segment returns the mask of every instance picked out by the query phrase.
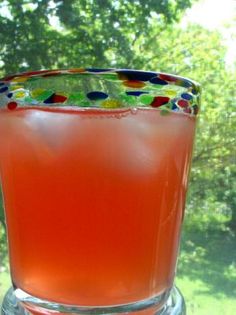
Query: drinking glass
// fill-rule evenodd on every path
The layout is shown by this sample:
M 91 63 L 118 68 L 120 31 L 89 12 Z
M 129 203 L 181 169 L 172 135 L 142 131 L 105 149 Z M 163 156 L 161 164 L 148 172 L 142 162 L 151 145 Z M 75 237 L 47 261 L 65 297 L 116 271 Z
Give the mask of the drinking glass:
M 185 78 L 163 73 L 121 69 L 91 69 L 77 68 L 66 70 L 47 70 L 23 73 L 6 77 L 0 81 L 0 171 L 7 227 L 12 288 L 3 302 L 2 314 L 110 314 L 115 313 L 128 314 L 184 314 L 184 303 L 179 292 L 173 286 L 180 235 L 184 213 L 185 199 L 199 102 L 200 90 L 198 83 Z

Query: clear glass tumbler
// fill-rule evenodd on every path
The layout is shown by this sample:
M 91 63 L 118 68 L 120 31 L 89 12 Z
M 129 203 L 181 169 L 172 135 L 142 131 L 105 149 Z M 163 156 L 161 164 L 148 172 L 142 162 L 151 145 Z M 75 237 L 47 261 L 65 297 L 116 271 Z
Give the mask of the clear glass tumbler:
M 47 70 L 17 74 L 0 80 L 0 171 L 7 227 L 11 273 L 13 288 L 11 292 L 24 309 L 25 314 L 100 314 L 123 313 L 163 314 L 173 286 L 185 200 L 199 101 L 199 85 L 191 80 L 169 74 L 121 69 L 79 69 Z

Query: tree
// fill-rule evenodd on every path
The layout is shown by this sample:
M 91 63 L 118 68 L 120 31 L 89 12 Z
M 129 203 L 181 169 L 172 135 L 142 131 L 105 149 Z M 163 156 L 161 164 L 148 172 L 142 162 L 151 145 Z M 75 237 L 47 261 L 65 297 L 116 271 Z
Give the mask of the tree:
M 185 30 L 179 26 L 171 27 L 160 34 L 157 40 L 162 43 L 161 50 L 157 51 L 156 56 L 149 56 L 142 53 L 148 49 L 144 46 L 140 51 L 142 58 L 144 64 L 150 64 L 153 69 L 159 69 L 163 71 L 180 74 L 191 78 L 201 83 L 202 87 L 202 99 L 201 110 L 198 123 L 195 151 L 193 159 L 191 183 L 189 194 L 188 210 L 196 212 L 197 210 L 205 212 L 212 208 L 216 212 L 223 212 L 227 214 L 231 213 L 229 226 L 236 228 L 236 191 L 235 187 L 236 179 L 236 148 L 235 144 L 236 124 L 236 117 L 235 113 L 236 105 L 236 99 L 235 82 L 236 72 L 234 67 L 229 68 L 225 62 L 226 48 L 223 44 L 221 35 L 217 32 L 207 30 L 199 26 L 189 24 Z M 150 45 L 155 46 L 155 40 Z
M 177 0 L 167 1 L 145 0 L 95 0 L 31 0 L 9 0 L 2 3 L 8 11 L 8 16 L 0 16 L 0 37 L 1 45 L 0 49 L 2 65 L 1 69 L 5 74 L 29 69 L 56 68 L 87 66 L 105 67 L 110 66 L 126 67 L 136 65 L 130 62 L 136 53 L 133 46 L 141 37 L 143 42 L 148 41 L 150 32 L 154 24 L 160 32 L 168 25 L 179 19 L 183 11 L 189 7 L 194 0 Z M 57 26 L 53 25 L 52 21 L 56 21 Z

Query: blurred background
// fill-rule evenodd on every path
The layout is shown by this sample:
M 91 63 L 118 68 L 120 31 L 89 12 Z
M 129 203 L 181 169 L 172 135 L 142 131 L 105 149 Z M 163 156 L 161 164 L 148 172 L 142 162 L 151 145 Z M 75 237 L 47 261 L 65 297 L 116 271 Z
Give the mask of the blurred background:
M 94 67 L 112 67 L 141 69 L 168 72 L 188 77 L 201 83 L 203 92 L 201 111 L 193 159 L 191 176 L 176 282 L 186 298 L 188 315 L 236 315 L 236 145 L 235 141 L 236 129 L 236 0 L 230 0 L 88 0 L 0 0 L 0 76 L 16 72 L 49 68 Z M 10 286 L 5 227 L 2 201 L 0 207 L 0 304 L 6 290 Z

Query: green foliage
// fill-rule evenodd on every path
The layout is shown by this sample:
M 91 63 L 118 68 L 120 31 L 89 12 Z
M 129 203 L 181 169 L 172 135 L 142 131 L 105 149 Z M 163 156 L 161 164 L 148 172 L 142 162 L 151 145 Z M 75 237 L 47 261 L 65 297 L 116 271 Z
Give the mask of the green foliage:
M 188 275 L 187 277 L 193 281 L 199 280 L 203 283 L 203 287 L 207 288 L 208 294 L 220 297 L 223 296 L 227 296 L 231 298 L 235 298 L 236 290 L 235 284 L 236 278 L 236 255 L 235 248 L 236 234 L 224 225 L 228 217 L 221 214 L 215 215 L 206 215 L 203 219 L 201 214 L 187 214 L 182 237 L 182 248 L 179 260 L 178 269 L 178 277 L 181 279 Z
M 0 269 L 6 265 L 6 260 L 7 260 L 6 256 L 7 252 L 6 245 L 6 234 L 4 225 L 2 224 L 3 220 L 4 219 L 1 219 L 0 224 Z
M 9 10 L 9 17 L 0 16 L 0 40 L 1 44 L 0 51 L 3 63 L 2 70 L 8 73 L 29 69 L 75 67 L 79 65 L 102 67 L 113 66 L 125 67 L 136 65 L 132 61 L 136 53 L 134 49 L 134 43 L 140 40 L 144 43 L 148 42 L 154 25 L 160 31 L 164 29 L 166 25 L 178 20 L 184 10 L 191 5 L 192 0 L 175 0 L 167 1 L 145 0 L 126 0 L 122 1 L 104 0 L 57 0 L 53 1 L 47 0 L 36 1 L 16 0 L 3 1 Z M 52 20 L 57 21 L 57 27 L 53 26 Z
M 201 113 L 198 122 L 195 151 L 193 159 L 190 188 L 188 202 L 188 211 L 202 211 L 216 213 L 221 213 L 231 215 L 231 220 L 230 225 L 235 227 L 236 221 L 236 189 L 235 185 L 236 169 L 236 148 L 234 144 L 236 131 L 236 116 L 235 114 L 236 102 L 235 79 L 236 75 L 235 70 L 226 68 L 225 59 L 226 49 L 222 44 L 222 40 L 219 32 L 210 32 L 199 26 L 189 24 L 185 31 L 177 26 L 173 30 L 171 27 L 163 32 L 158 39 L 159 42 L 164 43 L 160 52 L 151 59 L 152 68 L 157 68 L 167 72 L 174 72 L 194 79 L 201 83 L 203 92 L 202 97 Z M 144 63 L 149 62 L 144 58 Z

